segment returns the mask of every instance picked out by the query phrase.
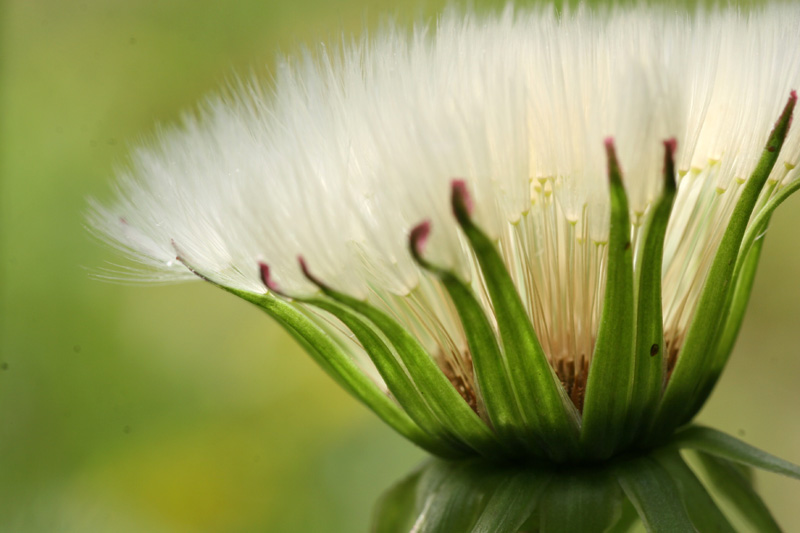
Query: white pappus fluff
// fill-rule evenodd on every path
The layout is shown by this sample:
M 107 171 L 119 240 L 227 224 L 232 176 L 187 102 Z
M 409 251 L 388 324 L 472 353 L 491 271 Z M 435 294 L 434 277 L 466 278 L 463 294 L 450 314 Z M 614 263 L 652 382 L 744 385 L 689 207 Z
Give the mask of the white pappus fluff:
M 433 351 L 458 368 L 466 345 L 458 320 L 441 286 L 417 267 L 408 251 L 408 231 L 422 220 L 431 219 L 432 232 L 426 255 L 432 262 L 455 269 L 481 291 L 473 261 L 454 222 L 449 203 L 451 179 L 465 178 L 475 202 L 475 221 L 497 241 L 549 358 L 589 361 L 599 316 L 605 268 L 609 207 L 604 138 L 614 137 L 630 202 L 635 251 L 637 232 L 662 188 L 663 140 L 677 138 L 679 189 L 665 245 L 663 281 L 665 336 L 678 343 L 739 190 L 754 168 L 771 129 L 791 90 L 800 86 L 800 6 L 775 5 L 744 12 L 729 8 L 691 14 L 642 5 L 601 11 L 585 9 L 559 14 L 551 9 L 508 8 L 496 15 L 448 11 L 434 24 L 405 29 L 390 27 L 334 50 L 325 47 L 279 64 L 274 86 L 252 81 L 207 102 L 178 126 L 167 128 L 134 152 L 128 170 L 121 173 L 115 201 L 93 204 L 89 222 L 99 233 L 144 265 L 138 277 L 157 280 L 196 279 L 176 255 L 205 277 L 226 286 L 262 294 L 258 263 L 268 263 L 278 286 L 287 294 L 308 294 L 315 289 L 302 275 L 296 257 L 302 254 L 318 278 L 344 292 L 369 299 L 390 310 Z M 800 155 L 800 128 L 792 128 L 765 195 L 796 177 Z

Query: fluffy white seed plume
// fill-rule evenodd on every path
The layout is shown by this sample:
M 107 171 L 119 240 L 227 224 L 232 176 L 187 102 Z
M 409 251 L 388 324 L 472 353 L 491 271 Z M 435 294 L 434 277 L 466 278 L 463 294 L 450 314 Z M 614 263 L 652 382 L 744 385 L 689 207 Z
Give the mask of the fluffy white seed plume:
M 281 63 L 274 88 L 253 81 L 208 102 L 179 126 L 161 130 L 149 144 L 135 151 L 113 204 L 93 203 L 91 225 L 150 270 L 140 276 L 161 280 L 194 278 L 178 256 L 200 274 L 220 284 L 252 292 L 264 292 L 257 263 L 268 262 L 275 282 L 287 294 L 308 294 L 315 289 L 302 275 L 296 259 L 302 253 L 318 278 L 344 292 L 368 298 L 389 309 L 447 363 L 470 380 L 470 368 L 461 360 L 466 346 L 456 315 L 440 286 L 416 267 L 407 249 L 408 231 L 423 219 L 431 219 L 433 231 L 426 250 L 430 260 L 470 278 L 480 293 L 482 284 L 450 213 L 449 186 L 454 176 L 466 179 L 475 201 L 476 220 L 498 243 L 552 363 L 588 364 L 599 319 L 605 265 L 609 207 L 603 139 L 614 137 L 630 199 L 634 243 L 662 186 L 663 140 L 676 137 L 681 181 L 665 247 L 664 278 L 665 333 L 673 348 L 678 344 L 743 181 L 749 176 L 790 90 L 800 85 L 800 7 L 779 4 L 744 13 L 730 8 L 689 15 L 649 6 L 598 12 L 586 9 L 561 15 L 547 9 L 507 9 L 497 16 L 446 12 L 433 28 L 421 24 L 409 32 L 395 27 L 332 51 L 326 48 Z M 794 179 L 800 152 L 800 128 L 793 128 L 771 180 L 776 185 Z

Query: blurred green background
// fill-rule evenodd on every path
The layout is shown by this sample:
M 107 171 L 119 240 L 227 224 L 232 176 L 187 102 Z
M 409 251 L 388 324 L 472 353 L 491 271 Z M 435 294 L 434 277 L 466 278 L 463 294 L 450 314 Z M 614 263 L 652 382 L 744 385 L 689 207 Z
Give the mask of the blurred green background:
M 0 532 L 134 532 L 365 531 L 376 496 L 424 457 L 333 384 L 261 311 L 200 282 L 178 286 L 124 286 L 91 280 L 88 271 L 117 256 L 90 238 L 82 225 L 86 196 L 109 197 L 114 165 L 123 162 L 128 148 L 160 122 L 170 122 L 233 75 L 254 68 L 267 74 L 277 54 L 373 26 L 387 13 L 405 21 L 434 14 L 444 3 L 299 0 L 293 2 L 184 0 L 8 0 L 0 6 L 0 441 Z M 746 324 L 725 377 L 700 419 L 794 462 L 800 462 L 799 392 L 800 251 L 797 246 L 800 200 L 793 199 L 779 211 L 770 230 Z M 800 530 L 799 484 L 776 476 L 758 473 L 762 493 L 787 531 Z

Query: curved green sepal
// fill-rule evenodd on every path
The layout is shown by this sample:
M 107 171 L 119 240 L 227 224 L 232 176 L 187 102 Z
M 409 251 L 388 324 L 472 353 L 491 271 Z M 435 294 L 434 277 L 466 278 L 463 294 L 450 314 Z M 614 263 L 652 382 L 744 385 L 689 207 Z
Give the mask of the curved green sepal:
M 756 531 L 760 533 L 780 533 L 782 530 L 761 498 L 757 493 L 750 482 L 736 466 L 726 461 L 704 453 L 698 453 L 697 456 L 713 488 L 715 493 L 731 503 L 730 511 L 741 521 L 748 524 L 747 531 Z
M 589 369 L 583 413 L 582 444 L 587 455 L 596 459 L 606 459 L 616 451 L 625 437 L 626 425 L 633 386 L 635 319 L 632 248 L 630 238 L 631 225 L 627 197 L 612 140 L 606 140 L 611 212 L 608 251 L 608 265 L 603 308 L 594 351 Z
M 691 449 L 721 458 L 730 461 L 780 474 L 800 480 L 800 466 L 774 456 L 715 429 L 701 426 L 691 426 L 678 432 L 672 437 L 671 442 L 679 448 Z
M 764 237 L 775 209 L 800 188 L 800 180 L 796 180 L 783 188 L 764 205 L 747 228 L 733 272 L 733 290 L 729 293 L 725 312 L 721 315 L 726 317 L 717 341 L 716 352 L 711 369 L 700 389 L 700 393 L 695 402 L 692 416 L 697 413 L 713 390 L 728 361 L 742 325 L 758 267 L 758 263 L 764 243 Z
M 351 360 L 328 334 L 295 307 L 270 294 L 256 294 L 220 286 L 224 289 L 254 304 L 263 310 L 281 325 L 333 379 L 352 395 L 366 405 L 391 427 L 406 438 L 432 453 L 441 452 L 441 447 L 426 433 L 390 398 L 379 389 Z
M 471 220 L 471 201 L 464 182 L 456 179 L 452 186 L 452 205 L 455 216 L 477 258 L 492 304 L 512 382 L 522 413 L 540 436 L 548 456 L 555 461 L 561 461 L 578 454 L 578 418 L 577 413 L 546 358 L 514 283 L 500 255 L 492 242 Z
M 470 533 L 517 533 L 524 526 L 539 503 L 541 496 L 551 479 L 553 475 L 545 471 L 538 473 L 532 470 L 524 470 L 517 473 L 509 473 L 500 480 L 479 518 Z
M 627 426 L 629 430 L 628 443 L 638 435 L 646 432 L 658 406 L 663 388 L 665 371 L 665 349 L 663 332 L 662 301 L 662 264 L 665 236 L 676 192 L 674 157 L 676 146 L 675 139 L 665 141 L 664 176 L 664 188 L 660 199 L 655 205 L 648 225 L 643 248 L 638 284 L 636 341 L 634 353 L 634 375 L 633 390 Z
M 422 473 L 421 470 L 413 473 L 382 494 L 374 508 L 372 518 L 371 533 L 408 533 L 412 528 L 416 515 L 415 511 L 417 486 Z
M 485 475 L 481 465 L 471 462 L 449 463 L 438 461 L 426 467 L 419 486 L 417 503 L 418 515 L 411 531 L 422 533 L 441 533 L 470 532 L 473 525 L 480 515 L 497 481 L 497 477 Z
M 728 310 L 723 314 L 726 318 L 719 334 L 719 338 L 715 347 L 716 352 L 710 369 L 701 386 L 699 394 L 694 400 L 693 408 L 690 413 L 692 417 L 699 411 L 713 390 L 725 366 L 732 351 L 743 321 L 754 281 L 764 241 L 763 237 L 755 242 L 749 249 L 738 274 L 734 276 L 735 284 L 729 297 Z
M 628 533 L 639 532 L 638 525 L 639 527 L 640 521 L 639 516 L 633 504 L 626 498 L 622 501 L 622 505 L 620 517 L 617 522 L 605 531 L 604 533 Z
M 516 533 L 521 530 L 538 530 L 539 516 L 533 513 L 556 473 L 548 466 L 541 465 L 511 466 L 507 467 L 479 460 L 470 460 L 455 462 L 433 460 L 425 463 L 413 474 L 390 489 L 380 500 L 380 512 L 375 515 L 372 529 L 377 533 L 394 533 L 398 531 L 457 533 Z
M 725 309 L 728 292 L 732 290 L 731 283 L 736 260 L 748 223 L 761 191 L 771 172 L 786 137 L 797 98 L 796 92 L 792 92 L 790 98 L 770 135 L 757 166 L 748 180 L 736 204 L 711 266 L 692 321 L 664 394 L 654 426 L 664 434 L 688 420 L 695 405 L 695 400 L 702 392 L 702 384 L 707 378 L 716 353 L 715 347 L 718 331 L 724 321 L 722 313 Z
M 754 281 L 757 268 L 764 242 L 764 238 L 772 215 L 777 208 L 781 204 L 800 188 L 800 180 L 796 180 L 783 188 L 764 205 L 749 225 L 742 242 L 733 275 L 733 290 L 729 293 L 725 312 L 721 315 L 726 317 L 716 344 L 716 351 L 710 372 L 702 384 L 700 393 L 695 402 L 692 417 L 700 409 L 713 390 L 729 358 L 742 324 Z
M 654 461 L 644 457 L 618 463 L 614 469 L 618 482 L 638 513 L 648 532 L 653 533 L 691 532 L 697 531 L 681 502 L 680 495 L 675 484 L 665 470 Z
M 623 495 L 619 485 L 614 477 L 604 471 L 585 471 L 566 476 L 556 476 L 548 486 L 540 505 L 540 533 L 604 532 L 621 518 Z
M 450 382 L 419 341 L 392 317 L 368 303 L 339 292 L 326 285 L 312 275 L 301 258 L 301 266 L 306 277 L 321 289 L 324 294 L 366 318 L 389 340 L 405 366 L 410 372 L 412 379 L 436 416 L 446 428 L 463 442 L 485 457 L 502 458 L 505 453 L 493 432 L 478 416 Z
M 422 252 L 430 230 L 430 224 L 426 221 L 414 228 L 410 235 L 410 247 L 412 255 L 420 266 L 437 276 L 447 291 L 459 315 L 467 341 L 474 367 L 475 375 L 486 410 L 494 429 L 504 443 L 516 443 L 530 454 L 541 457 L 542 453 L 541 447 L 537 445 L 538 436 L 535 431 L 524 431 L 526 424 L 521 416 L 504 358 L 499 346 L 493 329 L 480 304 L 469 287 L 451 272 L 434 266 L 422 257 Z
M 654 457 L 675 483 L 684 505 L 690 518 L 699 532 L 731 533 L 736 533 L 736 531 L 714 501 L 700 481 L 676 450 L 655 452 Z
M 314 298 L 301 301 L 330 313 L 341 321 L 356 337 L 373 362 L 387 386 L 397 401 L 405 411 L 429 437 L 424 447 L 437 455 L 451 459 L 467 456 L 468 447 L 461 443 L 457 437 L 445 431 L 445 427 L 433 412 L 395 356 L 382 340 L 366 323 L 353 313 L 334 302 Z
M 752 222 L 749 224 L 742 242 L 736 264 L 734 278 L 739 271 L 743 268 L 743 264 L 751 248 L 755 242 L 763 240 L 763 234 L 767 230 L 772 215 L 779 206 L 800 188 L 800 179 L 796 179 L 782 188 L 763 206 L 753 218 Z

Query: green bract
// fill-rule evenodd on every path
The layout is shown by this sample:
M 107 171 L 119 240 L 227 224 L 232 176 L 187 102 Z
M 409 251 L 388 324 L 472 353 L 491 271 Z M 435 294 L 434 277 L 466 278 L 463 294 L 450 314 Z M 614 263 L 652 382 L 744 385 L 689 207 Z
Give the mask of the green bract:
M 645 232 L 638 266 L 634 268 L 631 221 L 623 177 L 611 138 L 606 141 L 611 212 L 604 303 L 585 386 L 568 392 L 545 354 L 513 279 L 495 243 L 472 221 L 472 202 L 464 181 L 453 180 L 451 201 L 454 218 L 473 254 L 488 303 L 454 272 L 431 263 L 423 255 L 432 226 L 427 220 L 410 231 L 409 254 L 446 290 L 463 328 L 475 377 L 475 392 L 451 379 L 417 338 L 387 311 L 336 290 L 316 277 L 301 257 L 302 273 L 321 291 L 317 297 L 293 298 L 281 291 L 262 262 L 261 278 L 269 293 L 258 294 L 222 287 L 262 308 L 288 330 L 331 376 L 403 436 L 437 456 L 459 462 L 433 461 L 388 492 L 378 506 L 373 529 L 378 532 L 518 532 L 624 531 L 639 518 L 649 531 L 736 531 L 705 487 L 731 501 L 746 524 L 758 531 L 780 531 L 772 516 L 736 463 L 800 478 L 800 468 L 711 429 L 694 426 L 679 430 L 700 408 L 719 377 L 740 327 L 770 215 L 800 184 L 798 180 L 771 195 L 768 201 L 758 201 L 788 132 L 797 98 L 793 92 L 770 136 L 762 156 L 736 204 L 708 274 L 695 314 L 671 369 L 668 364 L 663 327 L 661 274 L 665 235 L 676 193 L 675 140 L 664 142 L 664 192 L 638 230 Z M 329 314 L 351 333 L 368 355 L 389 391 L 388 396 L 353 363 L 344 345 L 309 314 L 311 309 Z M 707 475 L 703 484 L 678 451 L 691 450 Z
M 336 380 L 405 437 L 434 454 L 447 458 L 481 457 L 500 462 L 531 460 L 558 463 L 590 463 L 605 460 L 624 452 L 643 450 L 662 444 L 698 411 L 718 379 L 740 326 L 763 240 L 756 238 L 765 230 L 772 212 L 797 187 L 796 181 L 759 206 L 759 198 L 788 132 L 797 96 L 793 92 L 770 136 L 762 156 L 739 197 L 708 274 L 695 311 L 673 368 L 669 368 L 662 323 L 661 266 L 665 235 L 676 191 L 675 140 L 664 142 L 664 192 L 638 230 L 644 232 L 638 266 L 634 268 L 631 221 L 623 177 L 611 138 L 606 141 L 611 212 L 604 303 L 584 390 L 573 384 L 571 397 L 547 357 L 509 271 L 494 242 L 472 221 L 472 200 L 463 181 L 452 182 L 453 216 L 473 254 L 488 301 L 483 303 L 471 284 L 425 259 L 424 250 L 432 225 L 426 220 L 410 233 L 410 253 L 421 267 L 437 279 L 447 293 L 464 330 L 477 390 L 459 389 L 459 383 L 447 376 L 432 354 L 389 312 L 333 289 L 311 273 L 311 266 L 300 260 L 304 275 L 321 290 L 320 296 L 294 299 L 282 293 L 270 278 L 268 265 L 261 265 L 262 280 L 271 292 L 263 295 L 228 289 L 264 309 L 292 333 Z M 357 370 L 343 347 L 307 315 L 309 307 L 328 313 L 353 335 L 371 359 L 391 395 L 384 394 Z
M 471 219 L 472 202 L 463 181 L 452 182 L 452 213 L 473 253 L 489 298 L 490 316 L 470 285 L 453 272 L 425 260 L 424 249 L 432 226 L 427 220 L 410 231 L 410 253 L 420 266 L 437 278 L 453 303 L 465 333 L 484 414 L 469 403 L 415 337 L 389 314 L 366 302 L 334 290 L 313 275 L 301 257 L 304 275 L 322 291 L 319 297 L 293 299 L 282 293 L 271 279 L 268 265 L 261 264 L 261 276 L 270 293 L 262 295 L 225 288 L 260 307 L 282 324 L 336 380 L 403 436 L 434 454 L 447 459 L 473 459 L 459 462 L 431 462 L 386 493 L 377 507 L 373 526 L 375 532 L 518 532 L 627 531 L 638 517 L 649 531 L 736 531 L 707 489 L 731 502 L 745 524 L 761 532 L 781 530 L 736 463 L 800 478 L 800 468 L 711 429 L 694 426 L 675 432 L 699 410 L 719 377 L 741 324 L 770 215 L 800 184 L 795 181 L 758 206 L 758 199 L 786 137 L 797 97 L 793 92 L 738 202 L 709 272 L 696 314 L 671 372 L 667 367 L 661 303 L 661 267 L 664 239 L 675 195 L 674 141 L 664 142 L 664 191 L 647 220 L 639 268 L 634 270 L 628 202 L 612 140 L 606 142 L 611 209 L 605 301 L 583 399 L 575 404 L 549 363 L 511 277 L 495 244 Z M 308 306 L 329 313 L 353 334 L 374 364 L 392 396 L 385 395 L 353 363 L 342 346 L 306 314 Z M 707 475 L 703 484 L 678 451 L 691 450 Z
M 90 221 L 105 237 L 165 279 L 184 279 L 194 274 L 257 305 L 279 322 L 336 381 L 409 441 L 451 463 L 442 463 L 399 486 L 379 517 L 380 531 L 417 513 L 415 531 L 617 530 L 638 516 L 651 531 L 728 530 L 732 527 L 675 448 L 695 448 L 709 479 L 747 514 L 754 529 L 768 531 L 777 527 L 732 460 L 796 476 L 798 469 L 710 430 L 685 428 L 708 398 L 724 368 L 741 325 L 771 214 L 800 184 L 800 129 L 789 129 L 800 83 L 800 8 L 774 5 L 744 13 L 732 8 L 701 10 L 692 16 L 644 3 L 639 6 L 569 12 L 509 7 L 501 14 L 444 13 L 435 28 L 394 29 L 282 66 L 273 91 L 253 81 L 210 103 L 200 117 L 164 134 L 155 149 L 137 151 L 114 204 L 95 207 Z M 468 488 L 475 468 L 489 476 L 478 491 Z
M 697 447 L 709 479 L 722 480 L 727 496 L 747 509 L 757 530 L 774 528 L 768 514 L 727 461 L 737 460 L 786 473 L 794 469 L 707 430 L 681 430 L 701 408 L 721 375 L 740 328 L 771 214 L 800 184 L 800 129 L 790 127 L 800 79 L 800 8 L 784 3 L 743 10 L 731 7 L 700 9 L 694 14 L 643 4 L 571 11 L 509 5 L 502 13 L 445 12 L 432 28 L 418 23 L 411 31 L 390 25 L 375 34 L 282 63 L 270 88 L 255 80 L 237 86 L 133 154 L 114 203 L 94 205 L 89 222 L 105 237 L 153 273 L 132 273 L 162 280 L 200 277 L 259 306 L 281 324 L 333 378 L 404 437 L 441 458 L 463 460 L 439 465 L 419 478 L 418 494 L 427 494 L 422 505 L 408 494 L 413 482 L 401 484 L 396 506 L 387 507 L 382 523 L 416 508 L 438 530 L 601 530 L 638 515 L 651 530 L 730 529 L 691 470 L 669 446 Z M 476 461 L 486 470 L 521 472 L 487 482 L 484 496 L 464 487 L 459 478 Z M 522 475 L 521 465 L 535 465 L 536 480 Z M 499 516 L 510 499 L 519 504 L 505 519 Z
M 514 533 L 520 531 L 546 533 L 595 532 L 627 532 L 639 518 L 649 532 L 732 532 L 741 530 L 765 532 L 781 531 L 742 469 L 754 466 L 800 479 L 800 468 L 751 447 L 718 431 L 698 426 L 690 426 L 668 439 L 659 447 L 645 454 L 629 453 L 600 464 L 564 467 L 535 463 L 520 467 L 490 467 L 483 461 L 450 462 L 431 460 L 385 493 L 378 503 L 373 518 L 373 533 L 451 533 L 455 532 Z

